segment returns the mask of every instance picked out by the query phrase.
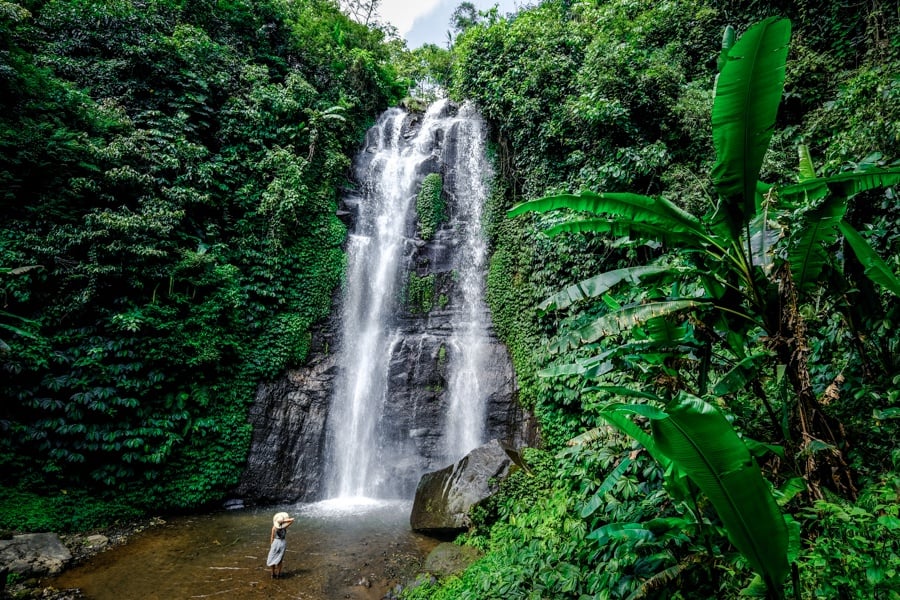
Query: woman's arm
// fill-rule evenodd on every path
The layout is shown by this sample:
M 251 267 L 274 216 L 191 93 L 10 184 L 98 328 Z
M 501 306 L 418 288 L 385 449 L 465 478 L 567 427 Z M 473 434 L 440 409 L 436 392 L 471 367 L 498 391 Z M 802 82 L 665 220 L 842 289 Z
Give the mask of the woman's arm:
M 290 518 L 286 519 L 282 522 L 286 524 L 285 527 L 288 527 L 293 524 L 293 523 L 295 519 L 293 518 Z
M 274 541 L 275 537 L 276 528 L 273 526 L 271 531 L 270 540 L 270 544 Z

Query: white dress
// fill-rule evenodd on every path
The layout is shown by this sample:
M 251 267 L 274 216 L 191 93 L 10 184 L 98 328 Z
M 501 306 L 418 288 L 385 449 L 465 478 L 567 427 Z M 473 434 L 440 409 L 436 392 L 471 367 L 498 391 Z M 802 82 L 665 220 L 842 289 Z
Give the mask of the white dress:
M 267 560 L 267 566 L 270 567 L 275 566 L 282 562 L 284 556 L 286 545 L 286 528 L 287 527 L 275 530 L 275 536 L 271 544 Z

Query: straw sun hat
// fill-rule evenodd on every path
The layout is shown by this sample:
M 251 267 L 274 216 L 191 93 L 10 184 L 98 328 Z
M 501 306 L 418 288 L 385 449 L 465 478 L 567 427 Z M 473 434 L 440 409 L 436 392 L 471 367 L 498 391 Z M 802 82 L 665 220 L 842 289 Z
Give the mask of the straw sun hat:
M 283 522 L 290 518 L 288 512 L 279 512 L 274 515 L 273 520 L 273 524 L 276 528 L 281 529 L 288 526 Z

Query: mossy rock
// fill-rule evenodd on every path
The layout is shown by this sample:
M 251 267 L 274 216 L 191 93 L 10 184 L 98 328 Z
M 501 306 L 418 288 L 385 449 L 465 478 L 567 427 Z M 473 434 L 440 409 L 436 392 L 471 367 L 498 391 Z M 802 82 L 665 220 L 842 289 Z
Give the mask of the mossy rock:
M 460 545 L 450 542 L 444 542 L 435 547 L 425 560 L 423 570 L 427 573 L 440 577 L 457 574 L 462 572 L 481 557 L 480 551 L 473 547 Z
M 424 177 L 417 198 L 416 207 L 419 223 L 419 233 L 422 240 L 431 240 L 439 227 L 447 220 L 446 209 L 446 204 L 443 197 L 443 181 L 440 173 L 430 173 Z

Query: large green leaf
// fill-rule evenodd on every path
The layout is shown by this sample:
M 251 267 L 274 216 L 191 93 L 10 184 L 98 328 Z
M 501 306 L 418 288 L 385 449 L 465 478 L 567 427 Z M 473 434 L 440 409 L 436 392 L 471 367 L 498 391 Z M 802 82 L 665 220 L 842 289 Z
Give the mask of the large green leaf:
M 713 389 L 713 394 L 720 396 L 736 392 L 740 390 L 750 382 L 756 380 L 759 376 L 760 371 L 766 360 L 770 354 L 766 352 L 760 352 L 749 355 L 743 359 L 723 376 L 716 384 Z
M 691 352 L 693 348 L 687 339 L 688 331 L 685 327 L 672 325 L 668 320 L 652 319 L 645 325 L 649 339 L 629 341 L 614 346 L 596 355 L 577 359 L 573 362 L 552 365 L 538 371 L 538 377 L 552 377 L 580 375 L 587 379 L 595 379 L 615 369 L 616 365 L 613 360 L 622 357 L 635 357 L 646 356 L 661 349 L 670 349 L 683 355 Z M 555 340 L 551 345 L 551 350 L 555 352 L 572 346 L 577 347 L 581 341 L 574 336 L 562 342 Z
M 631 458 L 625 457 L 620 462 L 615 469 L 610 472 L 599 487 L 588 501 L 582 508 L 580 514 L 581 518 L 586 518 L 595 512 L 601 505 L 604 502 L 606 494 L 612 490 L 615 485 L 621 478 L 632 463 Z
M 769 18 L 748 29 L 728 52 L 728 57 L 718 77 L 712 114 L 712 127 L 716 158 L 711 175 L 720 196 L 720 215 L 728 224 L 732 237 L 736 237 L 756 211 L 757 183 L 762 162 L 773 132 L 777 111 L 781 98 L 791 26 L 787 19 Z
M 719 410 L 695 396 L 682 392 L 665 408 L 665 417 L 652 419 L 651 428 L 657 448 L 683 470 L 709 499 L 727 530 L 729 538 L 774 592 L 779 589 L 789 570 L 787 558 L 788 536 L 786 525 L 767 483 L 748 449 Z
M 624 434 L 630 437 L 642 445 L 654 459 L 664 467 L 668 465 L 671 461 L 659 452 L 651 436 L 629 418 L 628 414 L 638 414 L 645 417 L 648 413 L 657 418 L 662 418 L 663 414 L 650 405 L 642 404 L 633 404 L 613 403 L 606 406 L 599 414 L 601 418 Z
M 798 231 L 789 239 L 788 258 L 795 283 L 800 290 L 808 290 L 817 287 L 820 275 L 829 258 L 826 248 L 837 239 L 837 226 L 845 214 L 847 205 L 846 197 L 831 195 L 817 206 L 803 214 L 795 225 Z
M 682 324 L 677 324 L 671 319 L 664 316 L 650 319 L 647 321 L 638 333 L 646 336 L 648 340 L 662 347 L 677 345 L 678 348 L 683 349 L 685 348 L 684 344 L 693 342 L 689 328 Z
M 570 286 L 550 297 L 540 304 L 539 308 L 543 310 L 554 310 L 563 309 L 574 303 L 585 299 L 598 297 L 623 281 L 636 285 L 642 278 L 667 273 L 681 272 L 677 268 L 666 266 L 639 266 L 609 271 Z
M 815 169 L 808 146 L 804 144 L 800 144 L 798 147 L 798 180 L 802 182 L 815 179 L 816 177 Z
M 635 404 L 613 403 L 608 405 L 597 415 L 622 433 L 630 437 L 642 445 L 651 457 L 660 465 L 664 472 L 665 486 L 670 495 L 677 500 L 682 501 L 690 496 L 690 485 L 684 472 L 665 454 L 659 449 L 653 437 L 632 420 L 629 415 L 637 415 L 641 417 L 653 419 L 665 418 L 665 414 L 650 404 Z M 610 386 L 607 391 L 628 397 L 636 397 L 650 399 L 661 403 L 661 399 L 650 394 Z
M 678 299 L 644 303 L 628 307 L 609 313 L 587 325 L 578 329 L 577 334 L 582 343 L 589 343 L 606 336 L 619 334 L 657 317 L 667 317 L 691 310 L 704 310 L 712 307 L 711 303 L 693 299 Z
M 878 256 L 862 236 L 851 226 L 845 221 L 841 221 L 838 225 L 847 242 L 853 250 L 865 270 L 865 274 L 873 281 L 884 287 L 896 295 L 900 297 L 900 281 L 885 262 Z
M 846 198 L 850 198 L 857 194 L 868 190 L 887 187 L 900 183 L 900 167 L 881 169 L 869 169 L 865 171 L 858 171 L 842 173 L 833 176 L 804 180 L 799 183 L 784 187 L 779 190 L 779 195 L 789 202 L 795 202 L 807 198 L 812 194 L 817 195 L 824 184 L 831 193 Z
M 626 539 L 631 541 L 632 545 L 639 546 L 640 542 L 653 540 L 655 536 L 650 530 L 646 529 L 642 523 L 610 523 L 599 528 L 591 532 L 587 535 L 587 539 L 596 539 L 598 543 L 603 544 L 616 539 Z
M 749 248 L 752 265 L 762 268 L 768 273 L 774 264 L 773 248 L 783 234 L 783 228 L 770 218 L 768 208 L 763 208 L 749 223 L 748 231 L 749 235 Z
M 565 194 L 546 197 L 524 203 L 510 209 L 507 214 L 510 219 L 526 212 L 536 212 L 543 213 L 564 208 L 574 211 L 588 212 L 597 215 L 611 215 L 626 222 L 645 223 L 667 228 L 675 233 L 688 232 L 704 233 L 699 219 L 662 197 L 652 197 L 630 193 L 597 193 L 585 191 L 578 194 Z
M 656 240 L 670 245 L 684 247 L 703 247 L 713 240 L 698 230 L 686 230 L 682 228 L 653 223 L 626 220 L 619 217 L 615 218 L 587 218 L 562 222 L 547 228 L 544 232 L 547 236 L 552 237 L 564 233 L 582 233 L 605 234 L 618 238 L 626 237 L 635 240 Z

